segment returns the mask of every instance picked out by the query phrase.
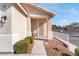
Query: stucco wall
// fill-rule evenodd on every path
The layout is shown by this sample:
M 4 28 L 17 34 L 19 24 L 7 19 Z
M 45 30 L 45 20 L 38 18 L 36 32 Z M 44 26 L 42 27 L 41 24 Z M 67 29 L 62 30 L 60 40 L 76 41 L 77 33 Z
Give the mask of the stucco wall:
M 4 25 L 2 25 L 4 26 L 0 28 L 0 53 L 11 52 L 12 51 L 12 47 L 11 43 L 12 45 L 11 34 L 11 8 L 10 7 L 11 5 L 8 6 L 8 4 L 0 4 L 0 17 L 5 16 L 7 17 Z M 2 6 L 5 5 L 5 7 Z M 7 7 L 6 8 L 6 6 L 7 6 Z
M 12 40 L 12 44 L 13 44 L 18 41 L 26 37 L 27 35 L 27 19 L 28 19 L 21 11 L 16 5 L 15 5 L 11 7 L 12 11 L 11 12 L 12 16 L 11 14 L 12 20 L 12 33 L 13 37 Z
M 6 8 L 5 8 L 5 11 L 4 8 L 0 8 L 1 14 L 0 15 L 1 18 L 2 16 L 6 16 L 6 20 L 4 26 L 2 28 L 0 28 L 0 34 L 11 34 L 11 9 L 10 6 Z M 0 5 L 2 5 L 1 3 Z M 1 7 L 1 6 L 0 7 Z

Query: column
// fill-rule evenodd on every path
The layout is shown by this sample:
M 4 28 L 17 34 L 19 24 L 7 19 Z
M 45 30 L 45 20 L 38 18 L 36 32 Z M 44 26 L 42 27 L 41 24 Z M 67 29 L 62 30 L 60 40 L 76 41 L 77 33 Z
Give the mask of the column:
M 46 16 L 45 23 L 45 35 L 46 37 L 44 38 L 48 39 L 48 18 Z
M 39 20 L 37 20 L 37 37 L 39 37 Z
M 32 19 L 29 17 L 27 19 L 27 36 L 31 36 L 32 35 L 31 26 L 32 23 L 31 22 Z

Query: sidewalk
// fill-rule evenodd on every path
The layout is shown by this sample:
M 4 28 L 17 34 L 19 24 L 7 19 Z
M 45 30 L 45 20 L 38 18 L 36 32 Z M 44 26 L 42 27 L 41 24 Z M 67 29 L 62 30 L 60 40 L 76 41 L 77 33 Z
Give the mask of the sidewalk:
M 34 44 L 33 49 L 31 55 L 35 55 L 36 57 L 36 55 L 41 56 L 47 56 L 45 48 L 42 40 L 34 40 Z

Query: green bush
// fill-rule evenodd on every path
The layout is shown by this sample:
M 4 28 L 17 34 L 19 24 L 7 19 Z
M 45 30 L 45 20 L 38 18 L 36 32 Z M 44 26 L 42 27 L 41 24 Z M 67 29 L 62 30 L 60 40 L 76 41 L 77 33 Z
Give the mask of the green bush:
M 19 54 L 23 54 L 28 53 L 28 48 L 29 44 L 33 43 L 33 39 L 32 36 L 29 36 L 25 38 L 24 39 L 19 41 L 15 43 L 13 47 L 14 49 L 14 53 Z
M 78 56 L 79 56 L 79 48 L 76 48 L 75 51 L 75 55 Z
M 33 37 L 31 36 L 29 36 L 25 38 L 25 40 L 30 39 L 30 43 L 33 43 Z
M 30 43 L 30 40 L 28 39 L 26 40 L 21 40 L 15 43 L 14 48 L 14 52 L 17 54 L 21 54 L 28 53 L 28 47 Z

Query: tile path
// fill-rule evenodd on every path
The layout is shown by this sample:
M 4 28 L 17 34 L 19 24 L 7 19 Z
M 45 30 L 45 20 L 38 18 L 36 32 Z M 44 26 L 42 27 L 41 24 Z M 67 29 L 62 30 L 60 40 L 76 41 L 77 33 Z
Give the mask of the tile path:
M 42 40 L 34 40 L 34 44 L 33 49 L 31 55 L 31 56 L 35 55 L 36 56 L 47 56 L 45 48 Z

